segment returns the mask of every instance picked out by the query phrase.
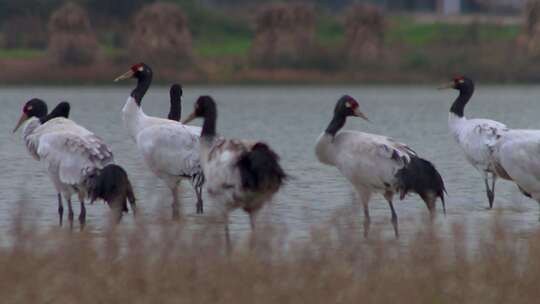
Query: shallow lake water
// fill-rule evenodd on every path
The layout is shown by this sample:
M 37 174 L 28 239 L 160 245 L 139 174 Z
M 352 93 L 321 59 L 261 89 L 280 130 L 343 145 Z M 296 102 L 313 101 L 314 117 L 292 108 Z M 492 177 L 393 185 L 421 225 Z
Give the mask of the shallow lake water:
M 260 214 L 260 222 L 286 228 L 291 238 L 304 238 L 316 224 L 330 221 L 343 214 L 352 214 L 359 222 L 363 221 L 362 211 L 354 208 L 355 202 L 351 187 L 335 168 L 325 166 L 319 163 L 314 154 L 314 142 L 330 121 L 336 100 L 345 93 L 356 98 L 372 123 L 349 117 L 345 128 L 386 135 L 408 144 L 421 156 L 433 162 L 444 178 L 448 193 L 446 218 L 442 214 L 439 203 L 436 224 L 448 228 L 455 222 L 470 224 L 468 231 L 473 234 L 489 224 L 497 214 L 518 231 L 532 231 L 540 228 L 538 204 L 520 194 L 516 187 L 506 181 L 499 181 L 496 188 L 495 210 L 486 210 L 487 200 L 482 179 L 465 158 L 449 133 L 447 124 L 448 110 L 458 92 L 452 90 L 440 91 L 430 86 L 184 86 L 183 117 L 192 110 L 193 102 L 199 94 L 211 94 L 218 103 L 218 131 L 225 137 L 260 139 L 269 143 L 280 154 L 283 166 L 291 177 L 287 184 L 274 199 Z M 148 171 L 134 144 L 128 136 L 121 119 L 121 109 L 132 86 L 106 87 L 30 87 L 5 87 L 0 89 L 0 100 L 2 107 L 0 114 L 0 165 L 0 234 L 8 232 L 14 218 L 25 200 L 24 209 L 33 211 L 24 216 L 43 229 L 58 226 L 56 196 L 44 165 L 32 159 L 21 139 L 21 132 L 12 135 L 11 131 L 19 116 L 24 102 L 33 97 L 43 98 L 52 107 L 61 100 L 68 100 L 72 105 L 71 118 L 100 136 L 112 149 L 116 162 L 126 169 L 135 188 L 141 217 L 158 221 L 162 212 L 169 212 L 171 197 L 167 188 Z M 540 129 L 540 86 L 487 86 L 479 86 L 466 110 L 466 116 L 490 118 L 506 123 L 510 127 Z M 419 228 L 428 211 L 418 196 L 411 195 L 401 202 L 396 196 L 395 206 L 399 217 L 401 236 L 411 234 Z M 165 117 L 169 107 L 168 87 L 152 86 L 143 101 L 143 109 L 147 114 Z M 207 199 L 204 215 L 196 215 L 192 188 L 185 182 L 182 188 L 183 213 L 188 224 L 197 225 L 198 218 L 215 215 L 218 208 Z M 389 207 L 381 196 L 374 196 L 370 204 L 373 227 L 378 227 L 386 235 L 393 236 Z M 109 208 L 100 202 L 87 206 L 87 224 L 97 232 L 104 228 Z M 240 236 L 249 230 L 249 218 L 241 211 L 236 211 L 230 218 L 232 232 Z M 127 215 L 125 225 L 132 225 L 133 221 Z M 76 216 L 79 203 L 74 203 Z

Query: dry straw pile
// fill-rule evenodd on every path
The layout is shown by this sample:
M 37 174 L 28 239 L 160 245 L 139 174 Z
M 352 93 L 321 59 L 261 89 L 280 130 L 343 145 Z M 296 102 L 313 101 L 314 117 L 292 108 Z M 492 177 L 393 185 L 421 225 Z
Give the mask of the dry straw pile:
M 315 42 L 315 13 L 311 6 L 303 4 L 272 4 L 263 8 L 256 18 L 256 33 L 251 52 L 253 58 L 256 62 L 263 63 L 270 65 L 283 61 L 287 62 L 300 60 L 309 53 Z
M 345 27 L 346 31 L 346 39 L 345 50 L 348 57 L 351 62 L 367 62 L 380 58 L 383 50 L 384 30 L 385 25 L 383 13 L 375 6 L 364 4 L 358 4 L 349 9 L 346 19 Z
M 48 23 L 49 37 L 48 52 L 55 63 L 63 65 L 87 65 L 93 63 L 97 59 L 99 47 L 96 37 L 92 30 L 87 12 L 79 5 L 72 3 L 67 3 L 53 13 Z
M 134 29 L 130 36 L 128 49 L 131 58 L 139 58 L 137 60 L 159 65 L 159 64 L 174 65 L 187 63 L 191 61 L 193 56 L 192 49 L 192 38 L 188 26 L 187 20 L 181 9 L 177 5 L 170 3 L 156 3 L 144 7 L 138 12 L 134 19 Z

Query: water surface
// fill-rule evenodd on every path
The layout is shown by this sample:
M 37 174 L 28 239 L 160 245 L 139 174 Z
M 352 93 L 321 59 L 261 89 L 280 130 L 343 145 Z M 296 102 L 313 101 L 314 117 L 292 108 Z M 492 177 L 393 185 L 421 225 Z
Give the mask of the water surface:
M 223 136 L 266 140 L 280 155 L 283 167 L 292 178 L 270 205 L 260 213 L 261 222 L 284 228 L 296 239 L 307 235 L 313 226 L 344 214 L 353 214 L 361 223 L 363 214 L 354 208 L 356 204 L 349 184 L 336 169 L 319 164 L 313 152 L 315 140 L 329 123 L 336 100 L 345 93 L 355 97 L 372 123 L 350 117 L 345 128 L 387 135 L 408 144 L 423 157 L 431 160 L 442 174 L 448 191 L 447 216 L 443 217 L 441 211 L 436 223 L 447 227 L 455 222 L 464 222 L 472 224 L 471 234 L 480 231 L 497 213 L 518 230 L 529 231 L 539 228 L 537 203 L 522 196 L 514 186 L 501 180 L 496 187 L 495 211 L 486 211 L 487 201 L 481 177 L 467 162 L 448 131 L 447 123 L 448 111 L 457 91 L 440 91 L 428 86 L 336 86 L 332 87 L 306 86 L 259 87 L 247 86 L 185 86 L 184 91 L 183 118 L 191 111 L 194 99 L 201 94 L 211 94 L 218 103 L 218 130 Z M 72 104 L 71 118 L 103 138 L 113 151 L 117 162 L 126 169 L 135 188 L 142 217 L 157 221 L 164 210 L 169 211 L 171 198 L 167 188 L 148 171 L 122 124 L 121 109 L 132 87 L 7 87 L 0 89 L 1 110 L 0 115 L 0 164 L 0 233 L 8 232 L 21 200 L 29 202 L 24 207 L 34 211 L 25 216 L 42 228 L 57 226 L 56 194 L 43 165 L 31 158 L 23 144 L 20 133 L 12 135 L 11 131 L 19 116 L 23 103 L 33 97 L 43 98 L 52 107 L 61 100 L 67 100 Z M 467 116 L 497 119 L 511 127 L 540 129 L 540 88 L 531 86 L 479 86 L 466 112 Z M 416 231 L 428 212 L 424 204 L 417 196 L 410 196 L 402 201 L 396 200 L 395 204 L 400 220 L 402 235 Z M 142 102 L 146 114 L 165 117 L 168 112 L 168 87 L 153 86 Z M 199 217 L 212 216 L 219 209 L 206 199 L 206 215 L 196 215 L 192 189 L 186 182 L 182 188 L 183 209 L 187 222 L 195 225 Z M 384 233 L 391 235 L 390 210 L 382 197 L 374 196 L 370 204 L 373 226 L 381 228 Z M 96 232 L 103 228 L 108 209 L 104 204 L 98 203 L 87 208 L 87 221 Z M 231 216 L 231 229 L 239 234 L 249 231 L 247 216 L 239 210 Z

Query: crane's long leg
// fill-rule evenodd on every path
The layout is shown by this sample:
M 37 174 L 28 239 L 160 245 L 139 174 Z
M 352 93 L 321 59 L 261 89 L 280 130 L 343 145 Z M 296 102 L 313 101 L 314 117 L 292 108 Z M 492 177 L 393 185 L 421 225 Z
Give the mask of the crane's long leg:
M 371 196 L 371 192 L 367 190 L 361 189 L 357 189 L 357 192 L 359 196 L 359 198 L 362 204 L 364 213 L 364 220 L 363 224 L 364 228 L 364 237 L 367 238 L 369 234 L 370 227 L 371 221 L 369 211 L 369 201 Z
M 392 200 L 393 196 L 393 193 L 391 192 L 385 192 L 384 196 L 388 202 L 391 209 L 392 217 L 392 222 L 396 238 L 400 238 L 399 237 L 398 218 L 394 208 Z
M 70 228 L 73 228 L 73 224 L 74 214 L 72 206 L 71 197 L 70 195 L 67 199 L 68 207 L 68 219 L 70 223 Z
M 488 181 L 488 173 L 486 172 L 484 176 L 484 180 L 486 189 L 486 193 L 488 198 L 489 205 L 489 209 L 492 209 L 493 205 L 494 197 L 494 190 L 495 180 L 496 178 L 494 174 L 493 175 L 492 184 L 492 188 L 490 189 Z
M 178 220 L 180 217 L 179 209 L 178 192 L 178 185 L 176 184 L 171 190 L 173 199 L 172 206 L 172 216 L 173 220 Z
M 58 205 L 59 223 L 60 228 L 63 224 L 63 205 L 62 200 L 61 193 L 59 193 L 57 194 L 58 200 Z
M 492 188 L 491 186 L 492 195 L 490 207 L 491 208 L 493 207 L 495 192 L 495 185 L 497 177 L 498 176 L 494 173 L 492 173 Z
M 80 192 L 77 194 L 79 194 L 80 208 L 79 221 L 81 226 L 81 230 L 83 229 L 85 224 L 86 218 L 86 212 L 84 199 L 84 195 Z
M 196 213 L 198 214 L 202 214 L 204 213 L 202 195 L 202 185 L 198 186 L 197 185 L 195 189 L 197 198 L 196 209 Z
M 192 181 L 192 185 L 196 193 L 197 200 L 196 207 L 196 213 L 201 215 L 204 211 L 203 207 L 202 192 L 202 188 L 205 181 L 204 175 L 202 174 L 197 174 L 193 176 Z

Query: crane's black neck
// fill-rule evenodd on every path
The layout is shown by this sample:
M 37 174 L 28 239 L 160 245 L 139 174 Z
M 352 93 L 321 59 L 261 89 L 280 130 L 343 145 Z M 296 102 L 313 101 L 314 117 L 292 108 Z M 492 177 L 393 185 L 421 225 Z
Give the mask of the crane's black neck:
M 176 121 L 180 121 L 181 117 L 181 110 L 182 110 L 180 97 L 178 95 L 178 98 L 171 96 L 171 100 L 170 111 L 168 115 L 168 119 Z
M 70 104 L 67 102 L 61 102 L 47 115 L 45 115 L 39 118 L 41 123 L 43 124 L 52 119 L 60 117 L 68 118 L 69 117 L 70 109 Z
M 216 136 L 216 130 L 217 112 L 215 108 L 216 107 L 210 107 L 205 110 L 204 116 L 204 120 L 201 133 L 201 138 L 212 139 Z
M 142 99 L 146 93 L 152 81 L 152 74 L 150 73 L 140 73 L 137 77 L 137 84 L 136 88 L 132 91 L 131 95 L 135 100 L 135 101 L 140 108 L 141 104 Z
M 325 133 L 326 133 L 332 136 L 335 136 L 338 131 L 345 125 L 346 120 L 346 116 L 344 113 L 337 111 L 336 113 L 335 111 L 333 118 L 327 128 L 326 127 Z
M 466 86 L 464 87 L 459 89 L 460 93 L 452 105 L 450 109 L 450 111 L 459 117 L 463 117 L 464 115 L 464 109 L 474 92 L 474 87 L 470 86 Z

